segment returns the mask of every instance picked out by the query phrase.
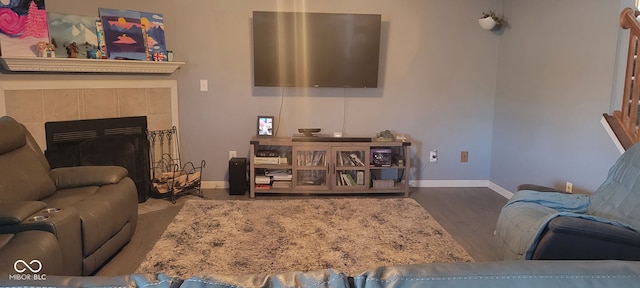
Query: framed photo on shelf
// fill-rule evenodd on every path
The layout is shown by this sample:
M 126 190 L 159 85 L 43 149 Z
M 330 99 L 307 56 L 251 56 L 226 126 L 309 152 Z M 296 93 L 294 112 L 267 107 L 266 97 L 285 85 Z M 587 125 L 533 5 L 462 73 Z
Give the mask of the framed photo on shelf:
M 270 136 L 274 136 L 274 130 L 273 132 L 274 124 L 274 116 L 257 116 L 257 136 L 262 136 L 260 137 L 266 136 L 266 137 Z

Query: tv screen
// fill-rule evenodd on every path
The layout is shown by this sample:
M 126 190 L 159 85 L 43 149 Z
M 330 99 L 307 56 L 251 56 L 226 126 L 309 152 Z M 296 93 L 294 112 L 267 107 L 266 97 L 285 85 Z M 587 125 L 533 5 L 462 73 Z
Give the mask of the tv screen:
M 305 13 L 299 12 L 265 12 L 253 11 L 253 52 L 254 86 L 290 87 L 377 87 L 381 25 L 381 15 L 362 14 Z

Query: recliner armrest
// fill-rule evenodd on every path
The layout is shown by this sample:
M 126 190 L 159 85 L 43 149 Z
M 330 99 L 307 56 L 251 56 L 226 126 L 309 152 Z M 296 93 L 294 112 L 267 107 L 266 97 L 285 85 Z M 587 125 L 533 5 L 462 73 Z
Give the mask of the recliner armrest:
M 74 167 L 64 167 L 52 169 L 50 173 L 52 179 L 58 189 L 62 189 L 87 186 L 99 186 L 117 183 L 128 175 L 128 172 L 126 168 L 118 166 L 78 166 Z
M 622 243 L 636 245 L 640 245 L 640 233 L 626 228 L 612 225 L 587 219 L 572 217 L 558 217 L 548 222 L 548 229 L 555 233 L 560 233 L 577 235 L 591 238 L 595 238 L 616 243 Z
M 640 259 L 640 233 L 629 229 L 586 219 L 573 217 L 557 217 L 549 222 L 533 254 L 532 259 L 569 259 L 574 260 L 578 259 L 591 260 L 636 260 Z
M 0 225 L 15 225 L 20 223 L 26 219 L 33 214 L 47 207 L 46 203 L 39 201 L 19 201 L 21 202 L 4 203 L 0 203 Z

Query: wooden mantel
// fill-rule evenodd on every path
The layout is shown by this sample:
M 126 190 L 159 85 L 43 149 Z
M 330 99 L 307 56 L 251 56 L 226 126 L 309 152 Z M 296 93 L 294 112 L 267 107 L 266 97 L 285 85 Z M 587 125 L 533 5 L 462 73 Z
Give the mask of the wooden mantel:
M 180 66 L 186 64 L 182 62 L 141 61 L 133 60 L 120 60 L 98 59 L 64 58 L 23 57 L 1 57 L 0 62 L 5 69 L 15 72 L 43 72 L 66 73 L 113 73 L 168 74 L 175 72 Z

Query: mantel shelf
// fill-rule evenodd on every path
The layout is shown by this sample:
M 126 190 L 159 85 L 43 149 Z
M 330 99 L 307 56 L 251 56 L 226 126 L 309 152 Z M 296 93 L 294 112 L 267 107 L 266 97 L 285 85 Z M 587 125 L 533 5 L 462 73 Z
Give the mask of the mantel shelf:
M 1 57 L 0 61 L 3 67 L 10 71 L 19 72 L 47 72 L 70 73 L 76 72 L 87 73 L 140 73 L 138 74 L 156 73 L 169 74 L 175 72 L 180 66 L 186 64 L 183 62 L 170 62 L 148 61 L 126 60 L 94 59 L 66 58 L 21 57 Z

